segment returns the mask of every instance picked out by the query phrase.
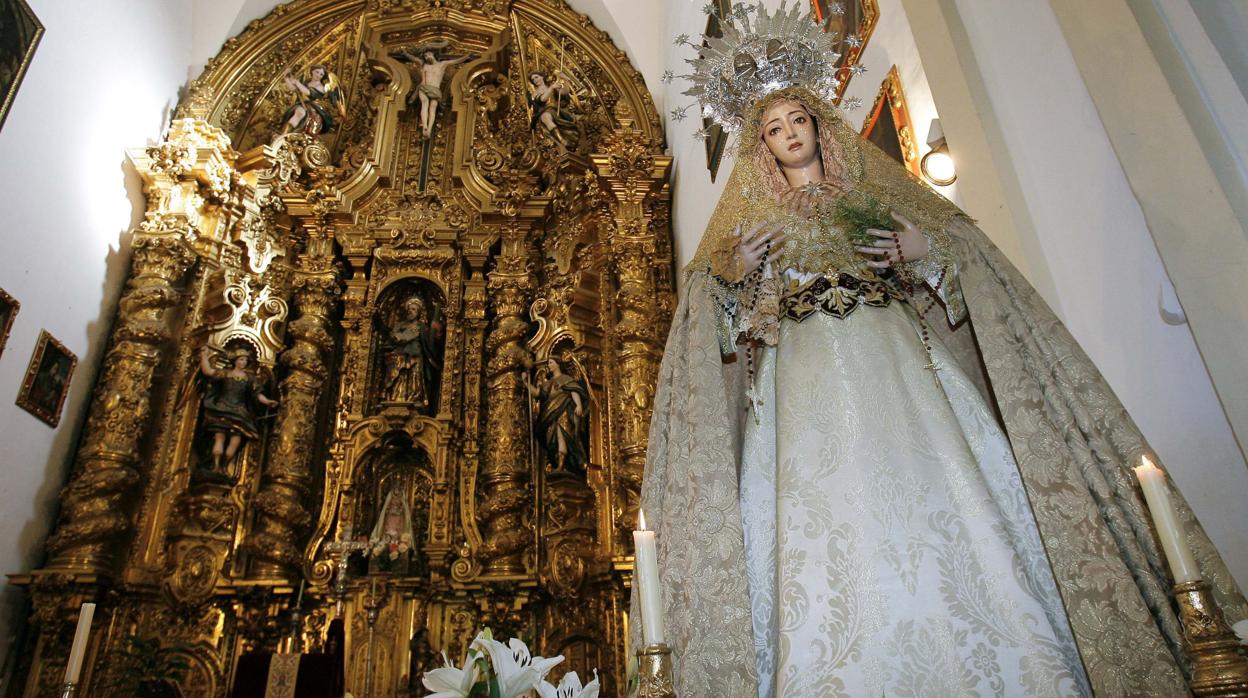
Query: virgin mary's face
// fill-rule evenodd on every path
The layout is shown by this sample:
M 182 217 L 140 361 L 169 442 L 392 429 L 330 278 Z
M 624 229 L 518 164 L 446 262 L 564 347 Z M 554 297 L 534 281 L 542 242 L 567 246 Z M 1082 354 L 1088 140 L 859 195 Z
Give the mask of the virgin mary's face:
M 782 100 L 767 108 L 761 116 L 762 126 L 762 138 L 769 149 L 783 168 L 798 169 L 808 166 L 818 157 L 818 139 L 813 117 L 801 103 L 791 100 Z

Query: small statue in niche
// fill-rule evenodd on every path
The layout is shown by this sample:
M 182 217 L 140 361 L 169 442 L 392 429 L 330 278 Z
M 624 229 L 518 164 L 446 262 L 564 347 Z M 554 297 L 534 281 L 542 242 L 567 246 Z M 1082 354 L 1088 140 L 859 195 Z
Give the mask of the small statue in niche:
M 427 671 L 434 668 L 440 664 L 429 643 L 427 630 L 428 612 L 428 605 L 431 595 L 426 595 L 412 598 L 413 609 L 412 620 L 413 634 L 409 641 L 410 658 L 408 676 L 408 689 L 419 689 L 422 685 L 422 678 Z
M 470 59 L 473 54 L 466 54 L 457 58 L 439 60 L 436 52 L 449 46 L 449 41 L 432 42 L 413 49 L 405 49 L 396 56 L 401 60 L 417 64 L 420 80 L 416 88 L 416 94 L 420 104 L 420 122 L 422 135 L 426 140 L 431 137 L 439 105 L 443 101 L 442 84 L 447 68 Z
M 588 422 L 589 392 L 583 369 L 579 378 L 564 373 L 559 361 L 552 357 L 544 361 L 550 375 L 538 385 L 534 385 L 526 372 L 524 379 L 527 390 L 539 405 L 534 423 L 536 437 L 545 453 L 547 463 L 552 472 L 584 475 L 589 461 L 589 426 Z
M 401 300 L 393 315 L 389 328 L 389 347 L 384 358 L 384 378 L 381 391 L 384 402 L 410 404 L 425 412 L 433 407 L 442 368 L 441 351 L 443 328 L 440 322 L 430 319 L 425 301 L 417 295 L 411 295 Z
M 571 79 L 559 69 L 554 72 L 555 81 L 547 83 L 545 76 L 539 72 L 532 72 L 529 77 L 531 87 L 530 94 L 531 128 L 535 130 L 539 124 L 554 138 L 562 153 L 576 147 L 579 137 L 576 121 L 576 115 L 569 107 L 576 97 L 571 89 Z
M 229 368 L 219 368 L 213 365 L 209 349 L 206 345 L 201 351 L 200 370 L 206 381 L 202 406 L 202 422 L 204 430 L 212 435 L 212 460 L 215 472 L 222 474 L 223 466 L 232 461 L 244 441 L 257 438 L 259 434 L 258 425 L 261 407 L 275 408 L 279 403 L 262 393 L 262 383 L 251 368 L 255 358 L 250 348 L 236 347 L 228 351 Z
M 282 81 L 295 94 L 296 100 L 284 113 L 282 135 L 295 132 L 313 136 L 334 131 L 339 120 L 346 118 L 346 106 L 340 90 L 337 77 L 323 65 L 317 64 L 310 67 L 308 80 L 299 80 L 287 73 Z
M 381 512 L 368 540 L 369 571 L 399 574 L 406 574 L 414 541 L 410 510 L 401 489 L 397 487 L 391 487 L 386 496 Z

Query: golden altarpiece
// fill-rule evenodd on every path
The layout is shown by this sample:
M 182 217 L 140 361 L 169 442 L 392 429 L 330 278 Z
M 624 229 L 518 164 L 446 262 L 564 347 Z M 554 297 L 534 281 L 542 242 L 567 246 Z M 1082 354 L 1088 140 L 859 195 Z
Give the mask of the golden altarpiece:
M 187 664 L 178 682 L 187 696 L 226 696 L 241 656 L 293 647 L 318 652 L 340 607 L 346 652 L 345 685 L 354 695 L 420 695 L 419 673 L 442 647 L 457 655 L 482 626 L 526 639 L 536 652 L 569 657 L 559 670 L 600 671 L 606 696 L 618 693 L 625 668 L 631 545 L 654 383 L 674 299 L 667 175 L 659 118 L 641 77 L 604 33 L 559 0 L 295 0 L 230 39 L 188 91 L 162 141 L 129 154 L 145 184 L 149 208 L 133 235 L 131 268 L 43 568 L 17 578 L 32 598 L 22 696 L 49 695 L 61 682 L 80 603 L 99 603 L 78 695 L 107 695 L 115 658 L 129 637 L 158 638 Z M 213 380 L 242 364 L 245 388 L 277 402 L 251 416 L 253 428 L 226 448 L 212 442 Z M 550 417 L 552 394 L 574 384 L 575 405 Z M 404 531 L 401 558 L 377 541 Z

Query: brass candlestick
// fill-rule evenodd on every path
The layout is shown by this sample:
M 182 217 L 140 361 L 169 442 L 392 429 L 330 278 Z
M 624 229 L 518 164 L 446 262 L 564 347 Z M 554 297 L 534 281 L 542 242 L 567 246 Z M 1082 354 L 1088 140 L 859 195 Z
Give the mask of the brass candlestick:
M 58 698 L 74 698 L 77 694 L 77 689 L 76 691 L 77 684 L 73 682 L 65 682 L 60 685 L 58 693 Z
M 639 698 L 676 698 L 671 660 L 671 649 L 666 643 L 648 644 L 636 654 L 640 659 L 639 674 L 639 687 L 638 694 Z
M 1197 696 L 1237 697 L 1248 698 L 1248 660 L 1236 636 L 1225 621 L 1206 582 L 1198 580 L 1177 585 L 1172 589 L 1178 604 L 1185 637 L 1189 645 L 1192 664 L 1191 690 Z

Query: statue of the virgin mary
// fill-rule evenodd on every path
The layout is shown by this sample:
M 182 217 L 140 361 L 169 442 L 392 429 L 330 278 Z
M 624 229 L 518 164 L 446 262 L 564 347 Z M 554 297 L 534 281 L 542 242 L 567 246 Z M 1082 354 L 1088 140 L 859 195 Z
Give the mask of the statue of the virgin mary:
M 396 486 L 390 488 L 385 498 L 382 509 L 369 538 L 370 573 L 374 571 L 399 574 L 406 573 L 411 552 L 414 543 L 410 509 L 401 487 Z
M 681 696 L 1186 695 L 1187 655 L 1168 593 L 1172 585 L 1131 470 L 1149 449 L 1100 374 L 1044 302 L 969 218 L 855 133 L 833 109 L 835 56 L 811 19 L 781 8 L 778 13 L 734 11 L 689 75 L 702 110 L 738 136 L 736 166 L 689 268 L 660 373 L 640 506 L 656 527 L 668 635 Z M 1191 512 L 1177 495 L 1189 542 L 1229 621 L 1248 615 L 1243 597 Z

